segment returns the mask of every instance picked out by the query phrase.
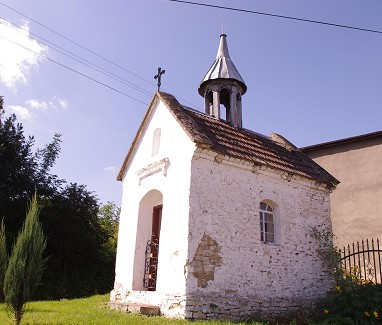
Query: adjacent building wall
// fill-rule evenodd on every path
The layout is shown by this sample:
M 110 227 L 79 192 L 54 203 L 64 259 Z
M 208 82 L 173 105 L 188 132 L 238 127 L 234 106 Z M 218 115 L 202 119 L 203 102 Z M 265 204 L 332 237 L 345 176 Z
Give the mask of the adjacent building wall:
M 341 182 L 336 189 L 331 195 L 331 215 L 336 244 L 341 247 L 350 243 L 364 239 L 377 238 L 381 238 L 382 222 L 382 132 L 376 132 L 371 134 L 356 137 L 308 147 L 302 149 L 308 156 L 314 160 L 334 176 Z
M 313 227 L 325 231 L 331 230 L 329 198 L 328 190 L 318 187 L 312 182 L 299 178 L 293 178 L 288 182 L 286 176 L 276 171 L 252 166 L 231 158 L 219 157 L 215 153 L 198 149 L 194 157 L 192 165 L 190 203 L 189 242 L 187 277 L 187 287 L 186 318 L 226 318 L 237 319 L 259 315 L 266 318 L 276 317 L 304 306 L 311 306 L 331 288 L 332 282 L 331 273 L 326 264 L 318 254 L 319 244 L 312 234 Z M 266 244 L 260 241 L 259 205 L 262 200 L 270 203 L 275 209 L 279 225 L 276 244 Z

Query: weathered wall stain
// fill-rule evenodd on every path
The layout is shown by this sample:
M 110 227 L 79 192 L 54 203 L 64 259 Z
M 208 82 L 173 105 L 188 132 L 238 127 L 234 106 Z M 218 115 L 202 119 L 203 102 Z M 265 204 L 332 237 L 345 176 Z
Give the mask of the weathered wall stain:
M 215 268 L 221 265 L 222 259 L 220 253 L 221 248 L 216 241 L 212 239 L 208 234 L 204 234 L 198 246 L 193 259 L 190 264 L 193 269 L 192 273 L 198 281 L 198 287 L 205 288 L 210 280 L 214 280 Z

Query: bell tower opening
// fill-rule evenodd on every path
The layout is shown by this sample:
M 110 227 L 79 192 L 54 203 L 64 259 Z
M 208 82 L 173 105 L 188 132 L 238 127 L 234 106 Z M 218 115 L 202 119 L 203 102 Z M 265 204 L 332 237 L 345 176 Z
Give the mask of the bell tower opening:
M 230 115 L 230 94 L 228 89 L 224 88 L 220 91 L 220 119 L 222 119 L 228 122 L 231 122 Z

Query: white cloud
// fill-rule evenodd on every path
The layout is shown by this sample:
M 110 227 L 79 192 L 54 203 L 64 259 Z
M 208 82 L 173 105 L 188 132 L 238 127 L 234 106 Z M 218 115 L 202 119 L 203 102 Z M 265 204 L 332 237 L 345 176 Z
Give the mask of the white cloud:
M 61 108 L 62 109 L 66 109 L 68 108 L 68 104 L 67 100 L 59 98 L 55 96 L 52 101 L 46 101 L 42 100 L 32 99 L 26 101 L 25 104 L 31 108 L 42 110 L 54 109 L 57 110 Z
M 8 107 L 7 105 L 6 111 L 12 113 L 16 114 L 17 118 L 21 119 L 22 120 L 30 120 L 32 119 L 32 115 L 27 108 L 21 106 L 13 105 L 9 105 Z
M 24 22 L 20 28 L 16 27 L 1 18 L 0 21 L 0 82 L 11 89 L 16 90 L 18 84 L 27 84 L 30 71 L 33 67 L 38 68 L 39 64 L 42 59 L 41 55 L 45 55 L 49 51 L 47 47 L 40 44 L 29 37 L 29 26 L 28 22 Z
M 49 111 L 53 110 L 57 111 L 60 109 L 67 109 L 68 105 L 67 100 L 58 98 L 59 97 L 54 97 L 52 101 L 46 101 L 42 100 L 32 99 L 25 101 L 25 105 L 21 106 L 17 105 L 8 105 L 6 108 L 6 112 L 15 113 L 19 119 L 26 120 L 32 120 L 35 115 L 36 115 L 38 111 Z
M 25 102 L 30 108 L 43 109 L 45 110 L 49 108 L 50 104 L 44 101 L 39 101 L 35 99 L 30 99 L 32 100 L 28 100 Z
M 114 174 L 116 173 L 116 167 L 114 166 L 108 166 L 103 169 L 107 172 L 110 172 Z
M 67 100 L 58 98 L 59 97 L 55 97 L 55 98 L 58 102 L 59 106 L 64 109 L 67 109 L 68 108 L 68 104 Z

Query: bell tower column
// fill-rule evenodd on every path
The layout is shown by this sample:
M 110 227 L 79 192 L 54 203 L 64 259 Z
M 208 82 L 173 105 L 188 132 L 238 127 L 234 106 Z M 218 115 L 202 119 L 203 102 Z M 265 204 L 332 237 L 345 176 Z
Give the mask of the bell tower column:
M 237 96 L 237 89 L 234 85 L 231 89 L 230 96 L 230 107 L 233 109 L 230 109 L 230 116 L 229 121 L 236 127 L 242 127 L 242 125 L 238 123 L 238 117 L 237 102 L 236 100 Z

